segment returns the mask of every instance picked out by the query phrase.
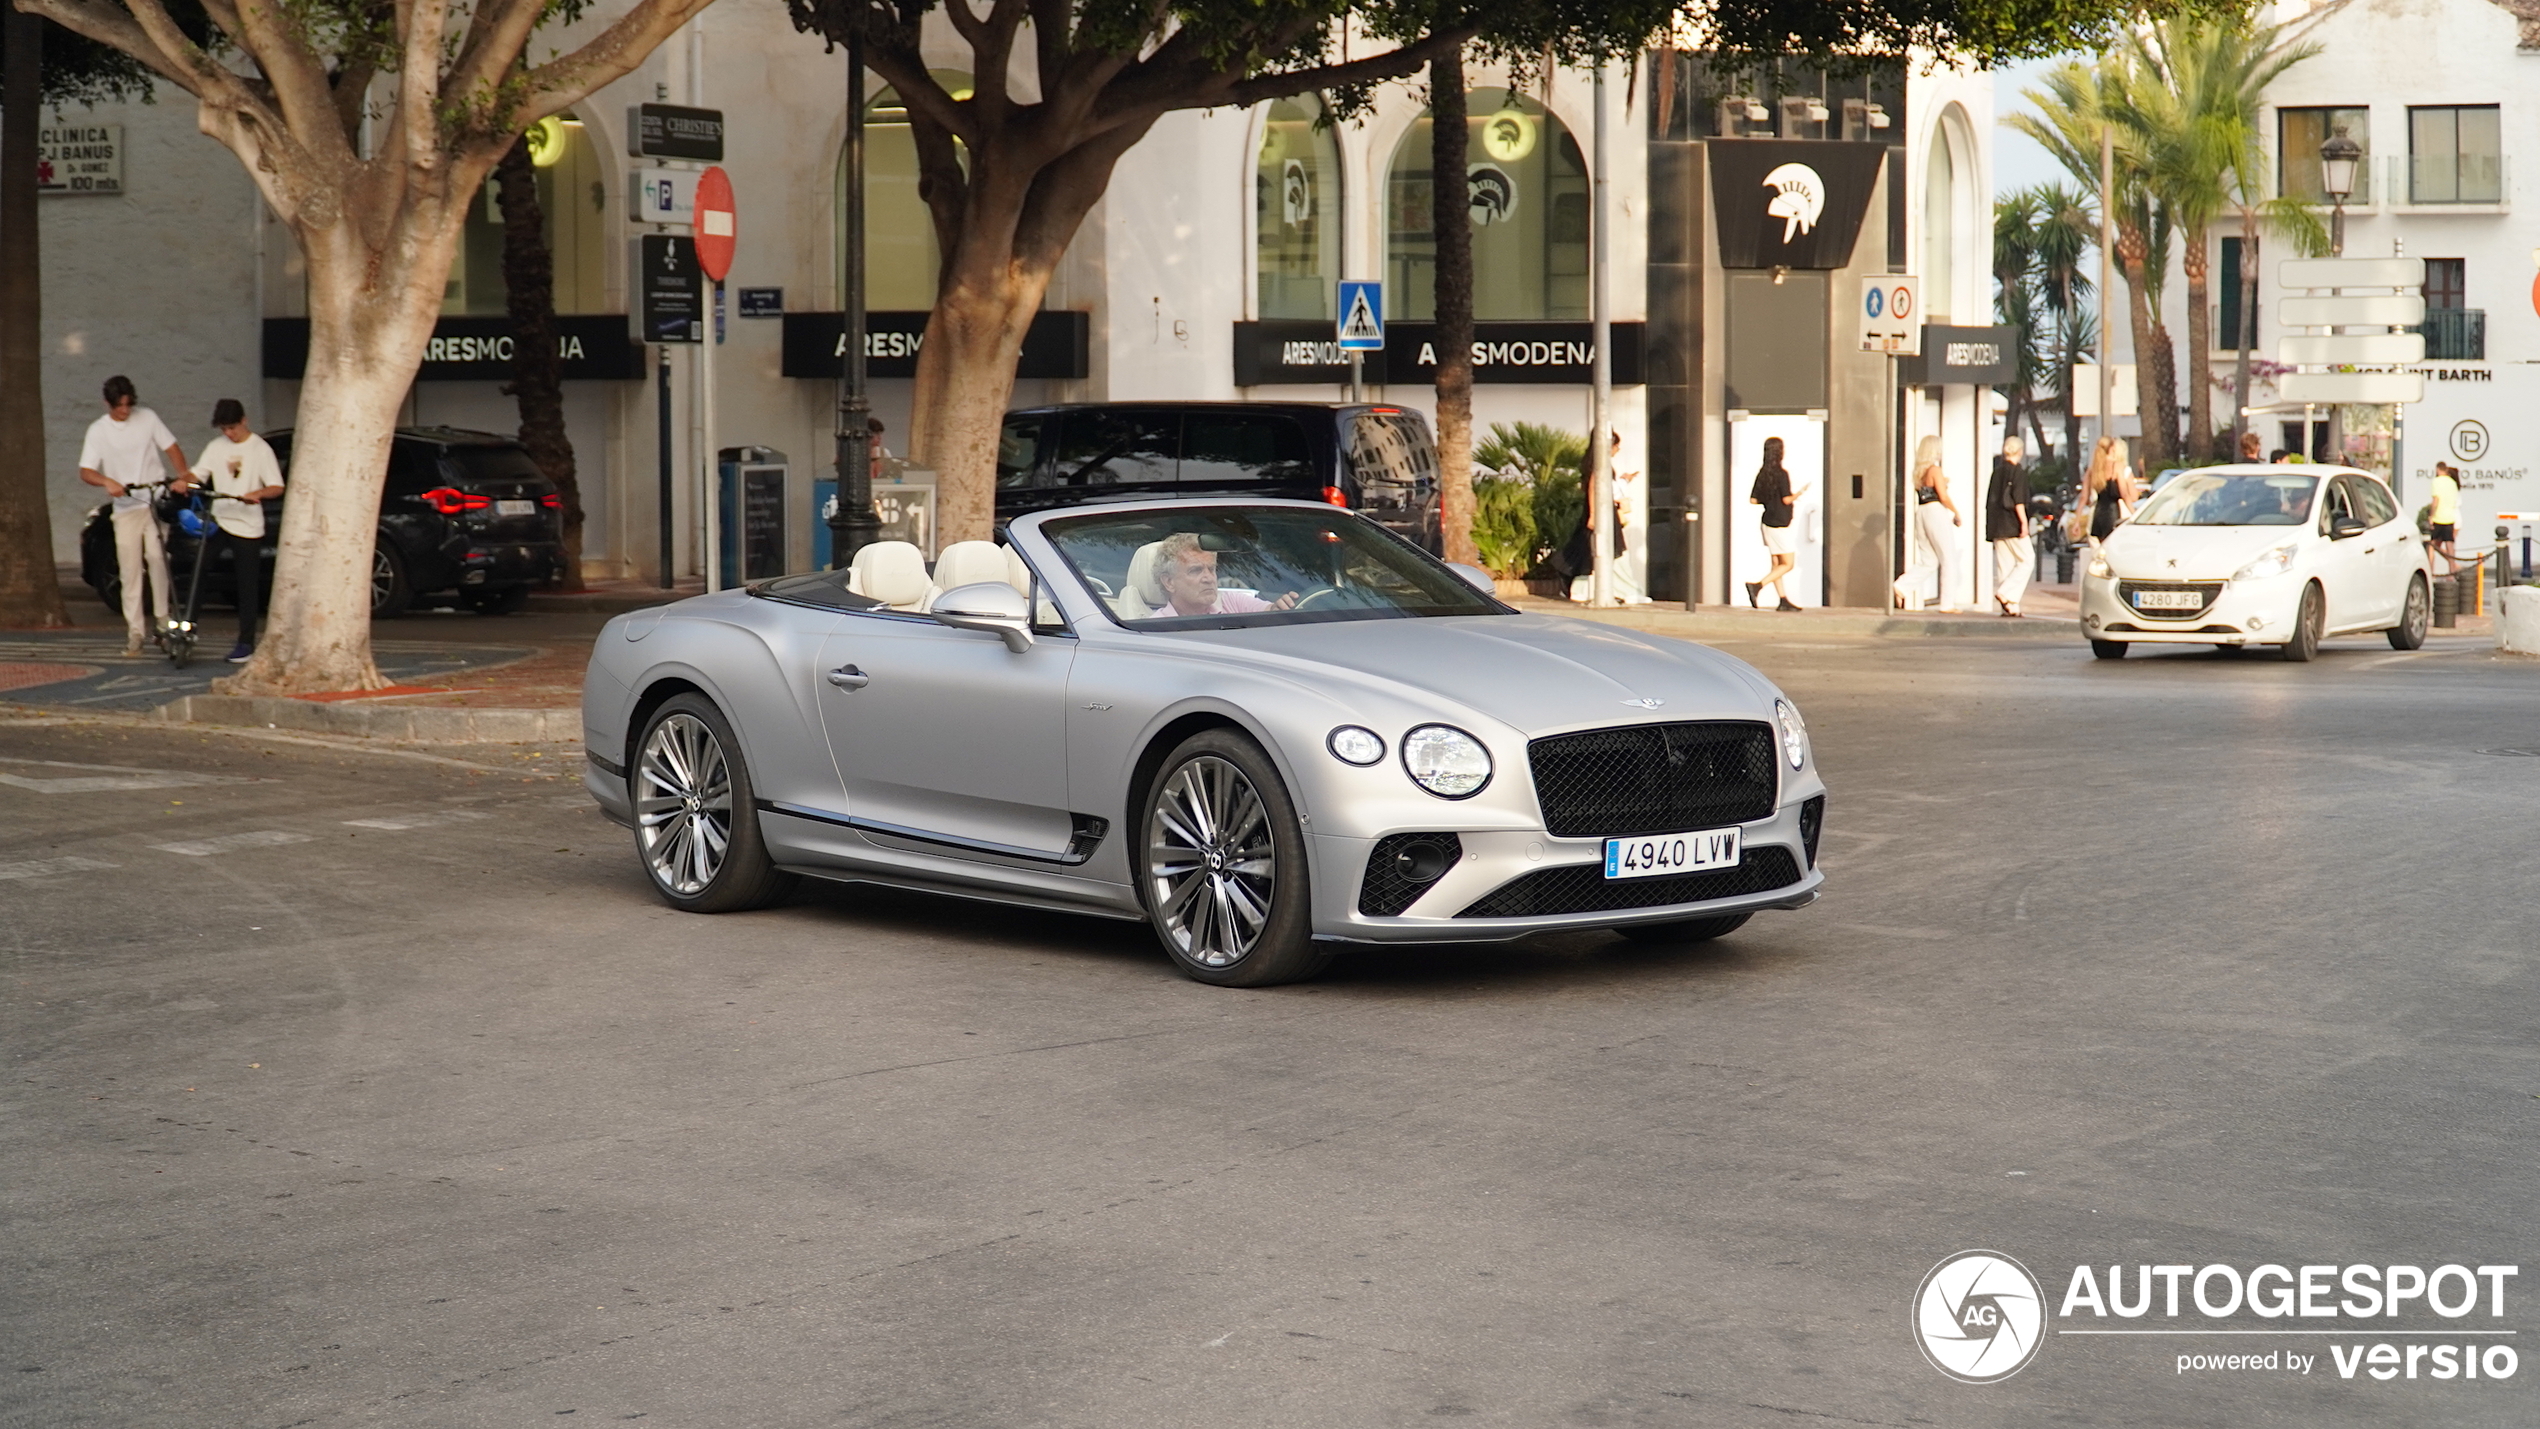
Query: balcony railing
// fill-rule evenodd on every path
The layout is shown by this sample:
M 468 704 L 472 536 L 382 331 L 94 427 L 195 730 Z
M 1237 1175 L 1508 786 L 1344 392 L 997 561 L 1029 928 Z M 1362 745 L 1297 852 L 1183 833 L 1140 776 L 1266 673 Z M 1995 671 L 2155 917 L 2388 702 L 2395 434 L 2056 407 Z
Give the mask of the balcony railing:
M 2423 334 L 2426 360 L 2485 361 L 2485 313 L 2483 309 L 2453 308 L 2428 308 L 2422 326 L 2414 330 Z

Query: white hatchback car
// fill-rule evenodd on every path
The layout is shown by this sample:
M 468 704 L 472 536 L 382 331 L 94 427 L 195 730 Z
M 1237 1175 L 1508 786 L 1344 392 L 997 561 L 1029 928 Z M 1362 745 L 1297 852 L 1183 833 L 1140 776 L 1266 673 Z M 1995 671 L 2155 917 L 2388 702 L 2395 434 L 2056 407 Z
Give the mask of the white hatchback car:
M 2369 473 L 2344 467 L 2251 464 L 2210 467 L 2183 473 L 2146 499 L 2131 518 L 2102 542 L 2083 579 L 2079 617 L 2095 656 L 2121 659 L 2133 643 L 2276 646 L 2287 661 L 2311 660 L 2324 636 L 2380 630 L 2398 650 L 2421 647 L 2431 620 L 2430 588 L 2424 543 L 2385 484 Z

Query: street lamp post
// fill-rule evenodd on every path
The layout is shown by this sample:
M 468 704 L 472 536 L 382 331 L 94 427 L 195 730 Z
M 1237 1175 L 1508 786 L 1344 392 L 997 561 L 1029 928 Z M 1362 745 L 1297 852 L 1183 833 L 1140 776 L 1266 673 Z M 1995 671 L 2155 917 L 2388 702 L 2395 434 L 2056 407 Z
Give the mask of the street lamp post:
M 2323 188 L 2332 201 L 2330 251 L 2331 257 L 2342 257 L 2344 237 L 2344 201 L 2353 192 L 2357 168 L 2362 152 L 2361 146 L 2348 135 L 2346 126 L 2338 125 L 2320 149 Z
M 835 442 L 838 477 L 835 507 L 826 520 L 831 532 L 833 568 L 847 568 L 856 552 L 878 539 L 880 524 L 873 508 L 871 481 L 872 451 L 866 353 L 866 251 L 864 215 L 865 115 L 863 44 L 860 35 L 851 33 L 847 41 L 848 67 L 844 213 L 842 371 Z

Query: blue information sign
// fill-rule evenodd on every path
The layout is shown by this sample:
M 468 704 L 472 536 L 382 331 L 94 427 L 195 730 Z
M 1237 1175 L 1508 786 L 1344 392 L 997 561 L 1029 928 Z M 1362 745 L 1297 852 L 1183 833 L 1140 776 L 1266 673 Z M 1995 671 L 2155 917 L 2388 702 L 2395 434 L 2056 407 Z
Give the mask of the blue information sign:
M 1344 351 L 1384 351 L 1385 345 L 1381 281 L 1342 280 L 1338 285 L 1337 346 Z

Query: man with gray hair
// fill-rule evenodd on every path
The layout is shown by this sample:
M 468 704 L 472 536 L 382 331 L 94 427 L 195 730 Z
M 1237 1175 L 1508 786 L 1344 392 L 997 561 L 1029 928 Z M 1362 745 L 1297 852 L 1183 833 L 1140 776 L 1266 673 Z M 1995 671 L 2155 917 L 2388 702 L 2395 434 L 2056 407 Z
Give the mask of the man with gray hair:
M 1146 614 L 1151 619 L 1218 614 L 1239 614 L 1294 607 L 1299 597 L 1292 591 L 1271 602 L 1237 592 L 1221 592 L 1218 585 L 1218 552 L 1205 548 L 1199 535 L 1183 531 L 1169 536 L 1159 543 L 1154 559 L 1155 583 L 1166 596 L 1167 604 Z
M 1992 549 L 1996 582 L 1995 599 L 2001 616 L 2018 617 L 2035 559 L 2029 528 L 2028 485 L 2020 464 L 2025 449 L 2020 437 L 2007 436 L 1992 469 L 1985 505 L 1986 535 Z

